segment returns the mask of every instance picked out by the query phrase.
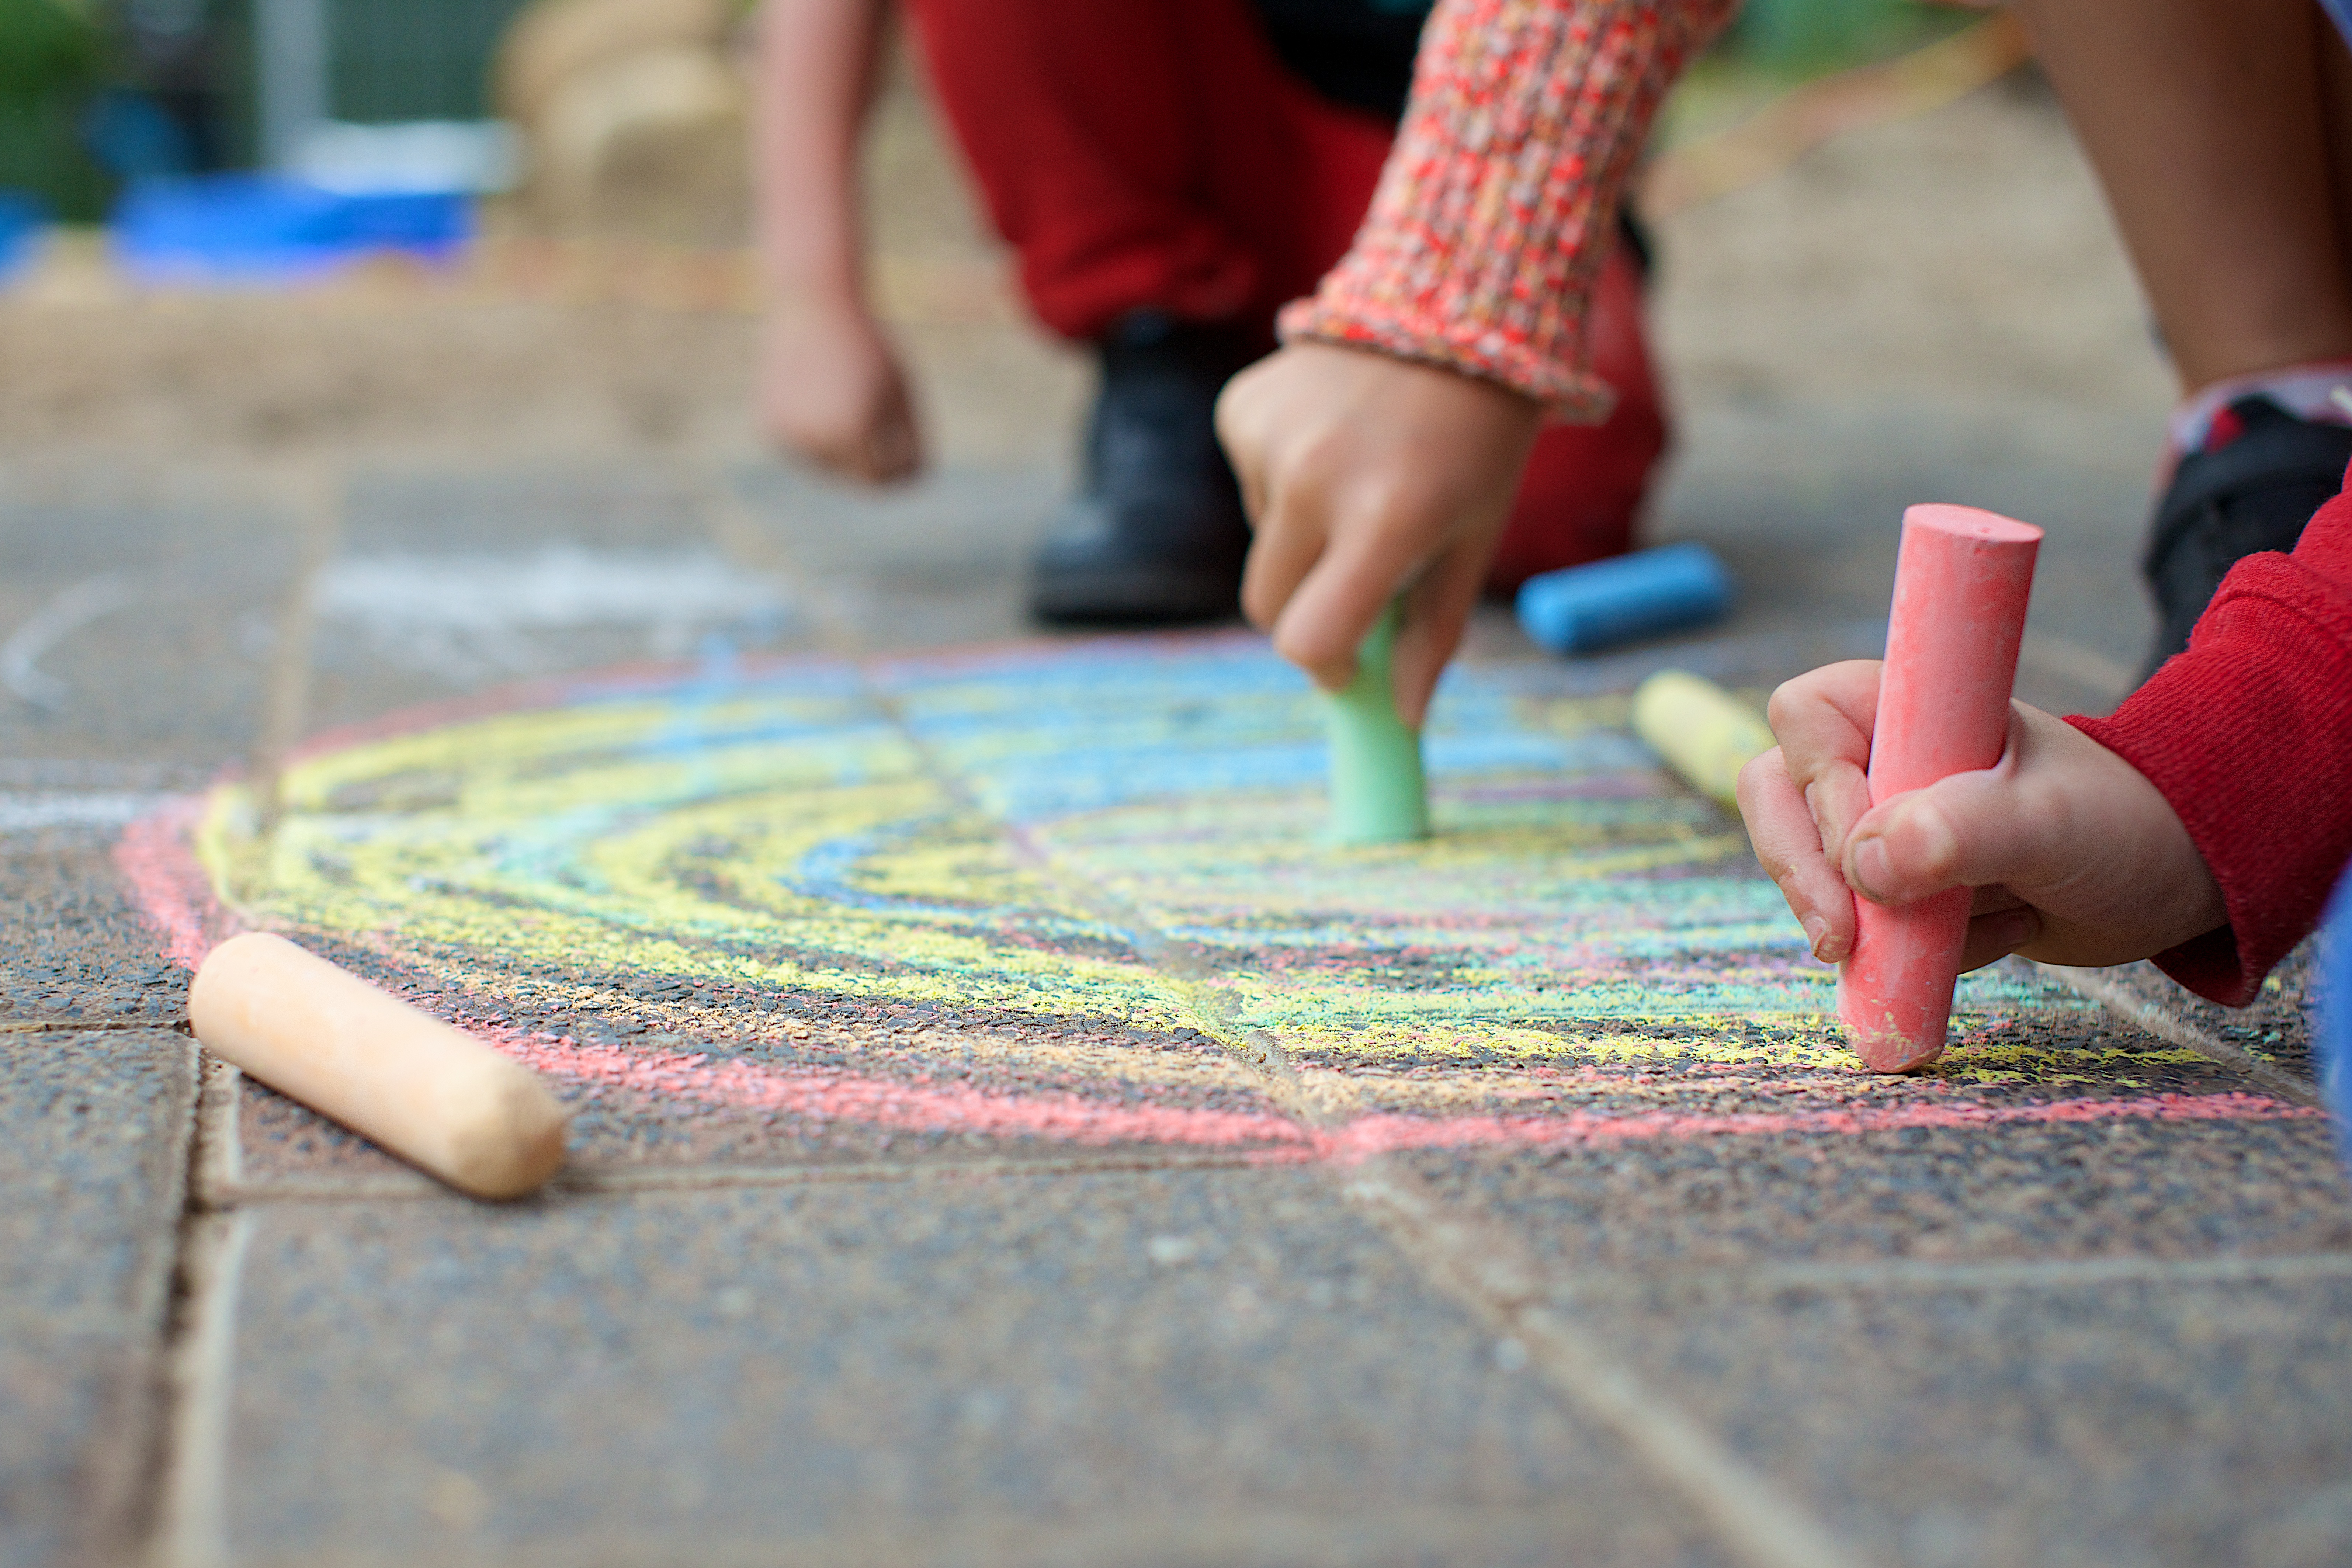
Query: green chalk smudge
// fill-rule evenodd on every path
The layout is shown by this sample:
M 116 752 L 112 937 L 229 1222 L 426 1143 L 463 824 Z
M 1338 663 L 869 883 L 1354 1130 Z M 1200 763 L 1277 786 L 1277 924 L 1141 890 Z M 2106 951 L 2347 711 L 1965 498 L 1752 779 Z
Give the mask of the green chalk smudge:
M 1382 613 L 1359 649 L 1355 676 L 1342 690 L 1324 695 L 1330 750 L 1331 842 L 1345 846 L 1385 844 L 1423 838 L 1429 832 L 1426 791 L 1419 731 L 1408 727 L 1398 714 L 1393 695 L 1392 654 L 1400 619 L 1400 605 L 1392 602 Z

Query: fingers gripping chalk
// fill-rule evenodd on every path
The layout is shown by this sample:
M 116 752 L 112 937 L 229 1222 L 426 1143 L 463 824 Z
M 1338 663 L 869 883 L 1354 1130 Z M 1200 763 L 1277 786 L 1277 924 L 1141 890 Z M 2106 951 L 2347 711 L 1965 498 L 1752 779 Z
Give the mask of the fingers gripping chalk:
M 1392 652 L 1401 613 L 1393 603 L 1382 614 L 1359 650 L 1355 675 L 1344 689 L 1325 696 L 1329 747 L 1329 780 L 1332 812 L 1331 839 L 1339 845 L 1357 846 L 1404 841 L 1427 837 L 1428 827 L 1426 792 L 1419 732 L 1405 724 L 1397 711 L 1393 692 Z
M 1705 624 L 1727 613 L 1733 595 L 1732 579 L 1717 559 L 1702 544 L 1686 542 L 1533 576 L 1520 587 L 1515 608 L 1520 625 L 1532 640 L 1556 653 L 1578 654 Z
M 2004 751 L 2011 691 L 2042 530 L 1975 509 L 1931 504 L 1909 508 L 1905 516 L 1868 770 L 1874 805 L 1954 773 L 1995 766 Z M 1888 907 L 1858 898 L 1856 942 L 1840 973 L 1839 1011 L 1865 1065 L 1879 1072 L 1906 1071 L 1932 1062 L 1943 1048 L 1973 893 L 1963 887 L 1905 906 Z
M 1746 763 L 1774 746 L 1774 737 L 1763 716 L 1714 683 L 1683 670 L 1661 670 L 1645 679 L 1633 693 L 1631 721 L 1637 736 L 1688 784 L 1736 814 L 1738 776 Z
M 261 1081 L 334 1119 L 463 1191 L 488 1199 L 520 1197 L 542 1184 L 562 1163 L 567 1115 L 543 1083 L 529 1070 L 458 1031 L 274 934 L 247 932 L 214 948 L 198 971 L 188 1002 L 194 1031 L 205 1047 Z

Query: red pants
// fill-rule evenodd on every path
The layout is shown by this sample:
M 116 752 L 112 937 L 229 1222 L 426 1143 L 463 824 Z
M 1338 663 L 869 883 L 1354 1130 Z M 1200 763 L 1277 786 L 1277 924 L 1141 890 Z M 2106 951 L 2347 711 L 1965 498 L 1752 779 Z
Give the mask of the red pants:
M 1379 119 L 1323 99 L 1280 65 L 1245 0 L 909 0 L 933 83 L 1002 234 L 1017 252 L 1030 306 L 1047 328 L 1073 340 L 1093 338 L 1126 311 L 1153 307 L 1185 320 L 1259 321 L 1270 347 L 1272 317 L 1283 303 L 1308 293 L 1345 251 L 1366 209 L 1391 142 L 1391 128 Z M 1538 439 L 1489 581 L 1506 590 L 1532 574 L 1623 551 L 1667 431 L 1642 329 L 1639 268 L 1621 247 L 1602 271 L 1589 335 L 1594 371 L 1620 394 L 1617 409 L 1601 426 L 1549 426 Z

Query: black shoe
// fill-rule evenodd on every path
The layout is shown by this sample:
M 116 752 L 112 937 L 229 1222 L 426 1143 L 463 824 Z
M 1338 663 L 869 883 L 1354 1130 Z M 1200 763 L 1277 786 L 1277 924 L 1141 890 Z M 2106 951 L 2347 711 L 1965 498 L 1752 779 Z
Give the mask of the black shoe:
M 1060 623 L 1164 624 L 1221 618 L 1234 615 L 1250 537 L 1235 482 L 1213 429 L 1214 402 L 1228 378 L 1255 355 L 1247 338 L 1228 329 L 1181 322 L 1153 310 L 1124 317 L 1098 346 L 1102 379 L 1087 432 L 1084 490 L 1064 509 L 1033 565 L 1030 608 L 1038 619 Z
M 2352 463 L 2352 427 L 2308 422 L 2288 413 L 2266 396 L 2256 395 L 2228 405 L 2243 432 L 2217 450 L 2184 457 L 2158 507 L 2142 571 L 2153 592 L 2160 616 L 2159 637 L 2141 680 L 2187 647 L 2189 635 L 2231 567 L 2242 557 L 2258 552 L 2292 550 L 2309 519 L 2343 488 L 2347 463 Z

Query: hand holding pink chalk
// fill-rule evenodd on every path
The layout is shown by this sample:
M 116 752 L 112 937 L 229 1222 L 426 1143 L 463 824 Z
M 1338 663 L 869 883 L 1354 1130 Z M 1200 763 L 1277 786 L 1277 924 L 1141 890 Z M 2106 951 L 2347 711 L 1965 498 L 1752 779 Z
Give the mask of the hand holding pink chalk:
M 1840 1010 L 1867 1066 L 1893 1072 L 1927 1065 L 1942 1049 L 1956 974 L 2017 949 L 2056 963 L 2105 963 L 2147 955 L 2213 928 L 2226 919 L 2217 889 L 2168 802 L 2127 763 L 2061 721 L 2009 701 L 2038 530 L 1963 508 L 1916 508 L 1907 515 L 1886 662 L 1835 665 L 1785 685 L 1773 700 L 1771 722 L 1781 745 L 1743 772 L 1738 796 L 1759 857 L 1799 916 L 1819 957 L 1844 961 Z
M 1873 808 L 1864 779 L 1881 679 L 1877 660 L 1827 666 L 1785 684 L 1772 698 L 1771 721 L 1781 744 L 1749 764 L 1739 779 L 1740 806 L 1759 856 L 1803 926 L 1816 956 L 1835 963 L 1853 951 L 1860 897 L 1897 905 L 1959 887 L 1974 890 L 1959 964 L 1962 973 L 2015 952 L 2048 963 L 2095 967 L 2149 956 L 2223 924 L 2227 917 L 2218 888 L 2168 801 L 2127 763 L 2056 717 L 2013 703 L 2005 752 L 1991 770 L 1960 773 Z
M 1905 516 L 1867 776 L 1874 806 L 1958 773 L 1988 769 L 2000 759 L 2008 730 L 2009 706 L 2042 530 L 1969 507 L 1929 505 L 1910 507 Z M 1877 1071 L 1904 1071 L 1928 1064 L 1943 1049 L 1969 910 L 1969 894 L 1957 888 L 1899 906 L 1866 903 L 1858 908 L 1855 943 L 1841 970 L 1839 1011 L 1865 1065 Z

